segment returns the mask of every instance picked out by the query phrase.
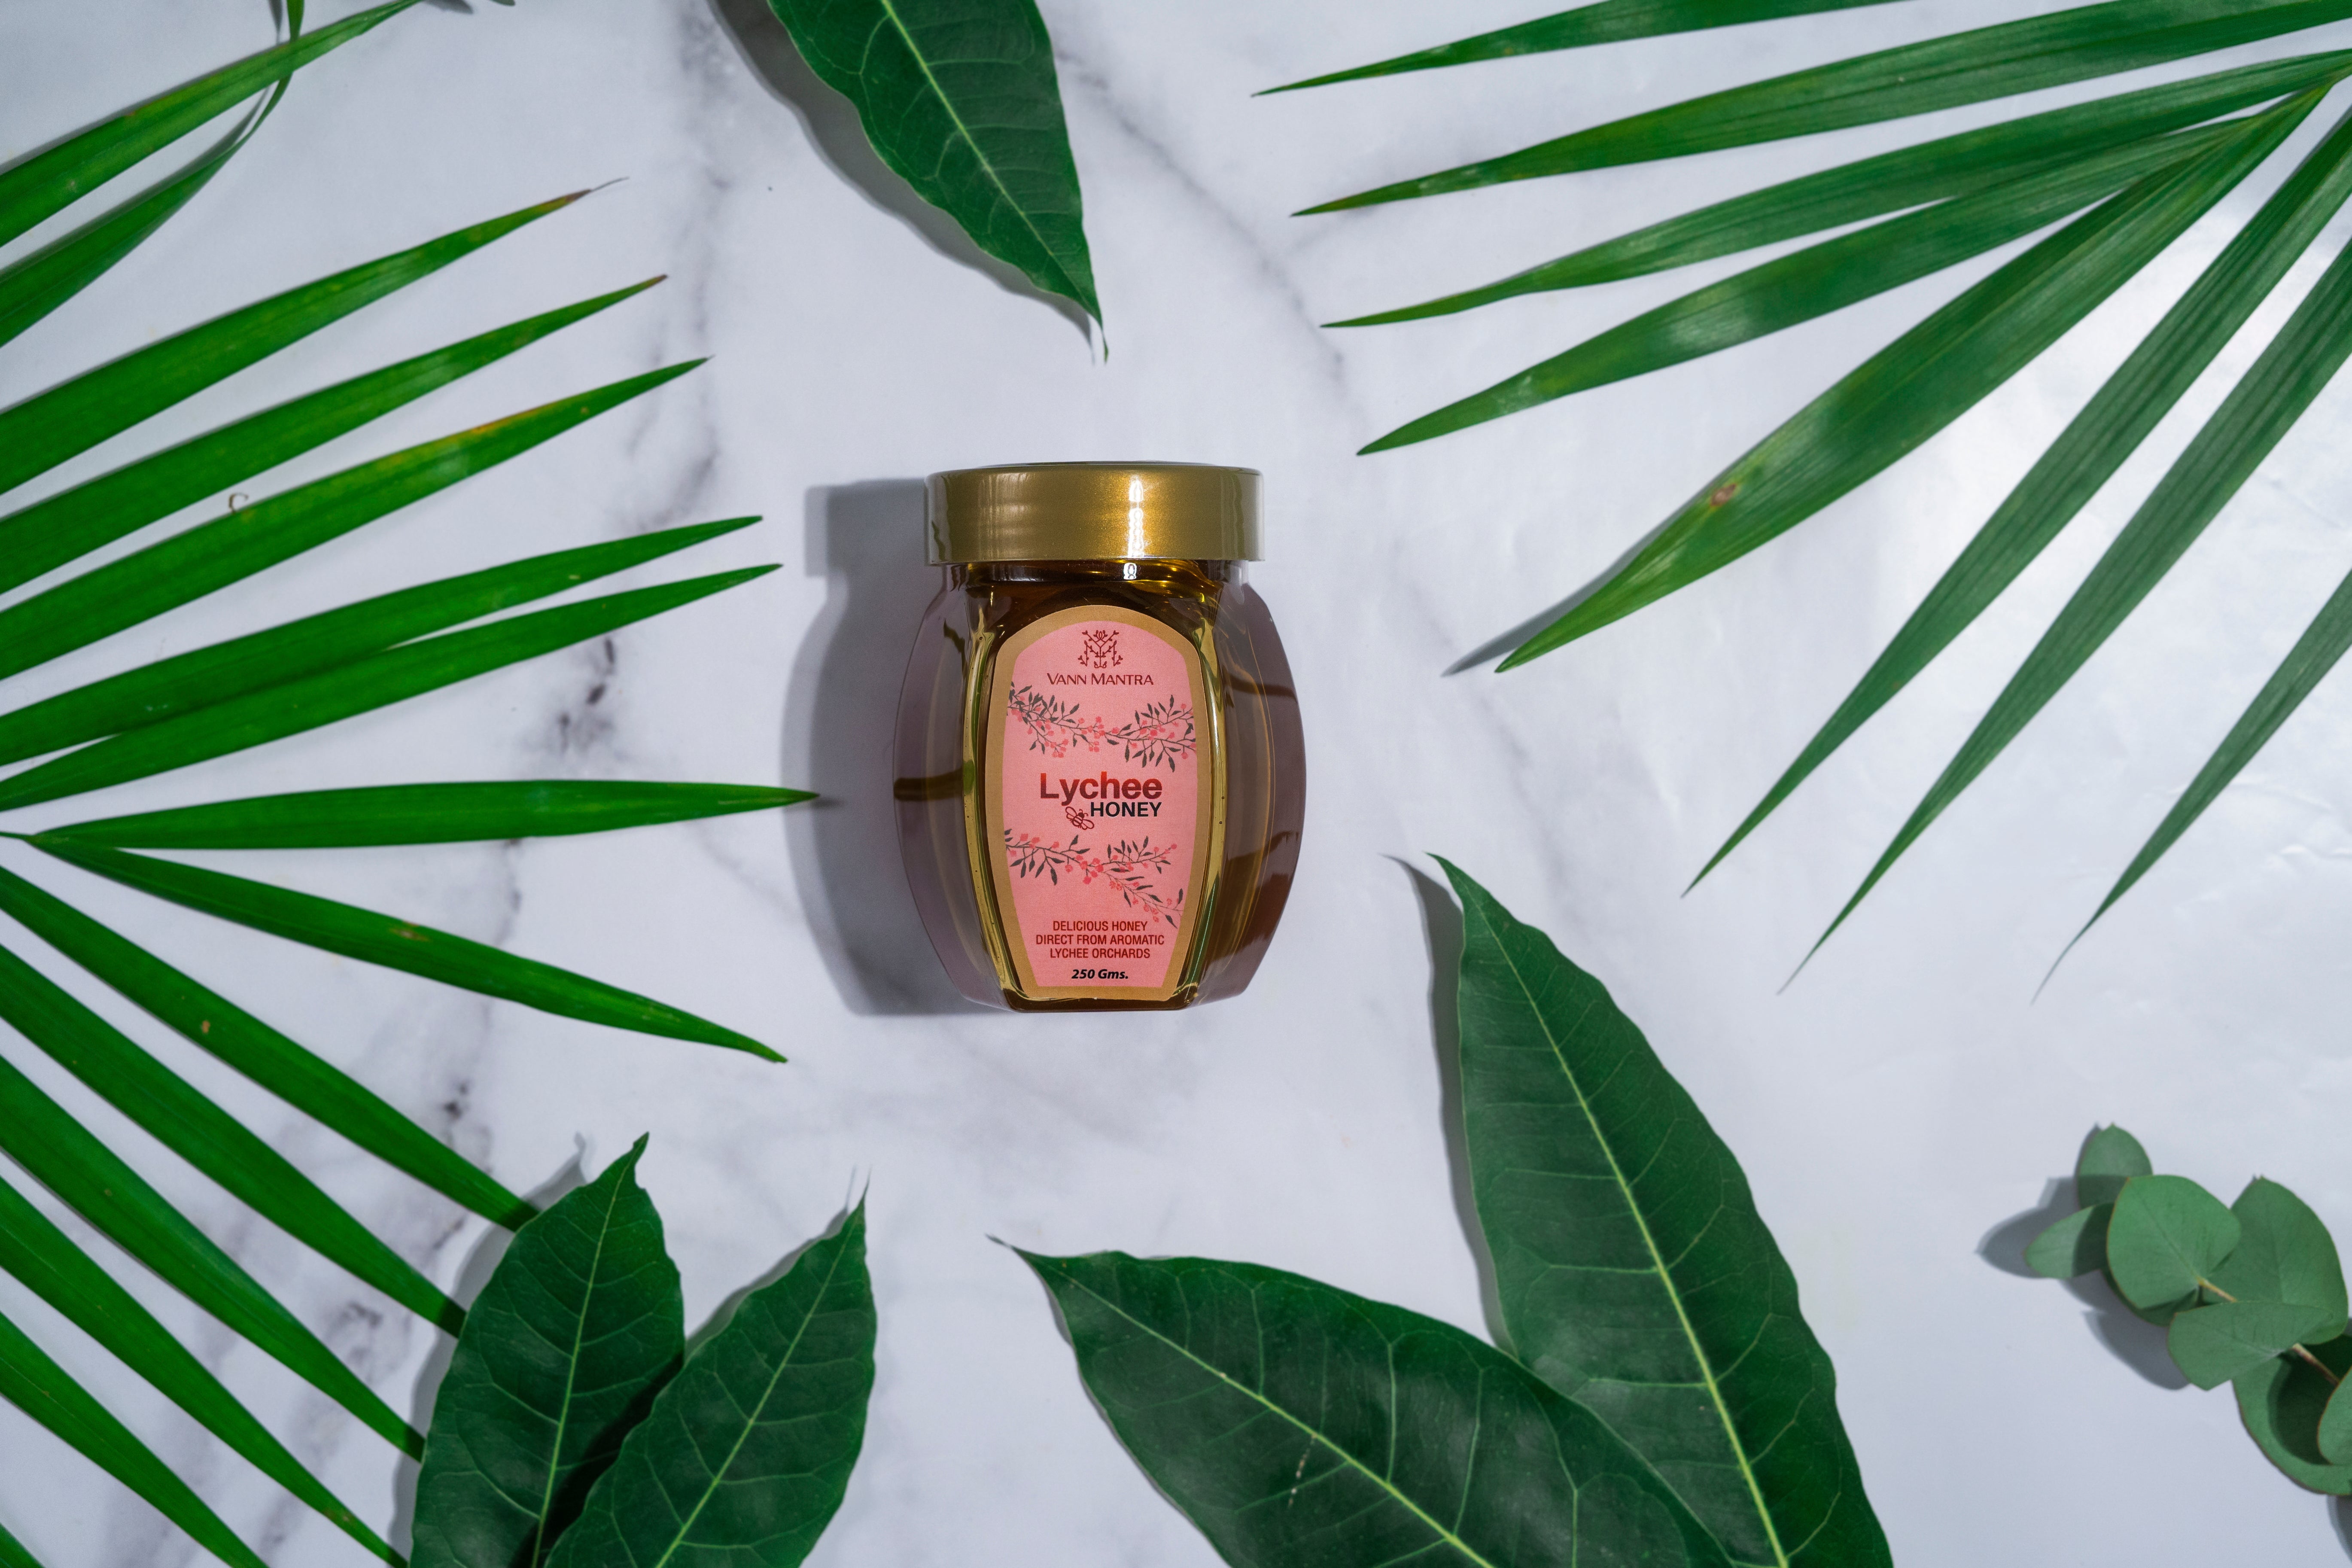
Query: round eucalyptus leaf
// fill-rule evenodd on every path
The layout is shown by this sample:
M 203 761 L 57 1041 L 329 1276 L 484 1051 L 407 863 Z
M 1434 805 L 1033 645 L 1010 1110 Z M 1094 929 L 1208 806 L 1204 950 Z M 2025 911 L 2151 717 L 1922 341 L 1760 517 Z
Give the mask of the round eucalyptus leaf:
M 2273 1464 L 2294 1481 L 2311 1490 L 2336 1495 L 2352 1495 L 2352 1466 L 2331 1463 L 2319 1445 L 2320 1420 L 2336 1388 L 2321 1373 L 2299 1358 L 2279 1356 L 2236 1379 L 2233 1385 L 2242 1419 L 2250 1435 Z M 2311 1347 L 2312 1353 L 2337 1377 L 2352 1371 L 2352 1335 Z
M 2237 1247 L 2242 1231 L 2239 1218 L 2200 1184 L 2179 1176 L 2150 1175 L 2128 1179 L 2116 1200 L 2107 1235 L 2107 1266 L 2119 1291 L 2135 1307 L 2149 1312 L 2190 1299 Z
M 2113 1202 L 2127 1179 L 2153 1174 L 2152 1163 L 2138 1140 L 2119 1126 L 2107 1126 L 2095 1131 L 2083 1147 L 2074 1173 L 2077 1202 L 2086 1208 Z
M 2257 1177 L 2231 1206 L 2242 1227 L 2240 1244 L 2210 1277 L 2215 1287 L 2240 1301 L 2276 1301 L 2312 1308 L 2327 1325 L 2321 1337 L 2334 1339 L 2348 1311 L 2345 1276 L 2332 1236 L 2319 1217 L 2291 1191 L 2276 1183 Z
M 2066 1279 L 2096 1271 L 2106 1262 L 2106 1236 L 2113 1205 L 2103 1203 L 2065 1216 L 2042 1232 L 2026 1248 L 2025 1261 L 2034 1271 L 2051 1279 Z
M 2345 1397 L 2340 1385 L 2329 1394 L 2319 1420 L 2316 1438 L 2321 1454 L 2331 1465 L 2352 1468 L 2352 1397 Z
M 2210 1390 L 2230 1382 L 2306 1341 L 2334 1338 L 2345 1328 L 2345 1316 L 2318 1308 L 2273 1301 L 2221 1302 L 2181 1312 L 2169 1324 L 2167 1345 L 2178 1367 L 2199 1387 Z

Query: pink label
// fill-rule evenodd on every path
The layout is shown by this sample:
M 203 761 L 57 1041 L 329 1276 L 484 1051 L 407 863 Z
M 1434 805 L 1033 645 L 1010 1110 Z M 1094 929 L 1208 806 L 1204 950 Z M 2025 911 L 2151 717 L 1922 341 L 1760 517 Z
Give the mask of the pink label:
M 1046 618 L 1034 639 L 1011 648 L 996 679 L 1003 705 L 997 727 L 1003 858 L 998 867 L 1000 889 L 1010 891 L 1007 931 L 1034 991 L 1172 990 L 1171 968 L 1188 938 L 1200 833 L 1201 758 L 1194 717 L 1199 688 L 1194 652 L 1171 631 L 1123 612 L 1097 609 Z

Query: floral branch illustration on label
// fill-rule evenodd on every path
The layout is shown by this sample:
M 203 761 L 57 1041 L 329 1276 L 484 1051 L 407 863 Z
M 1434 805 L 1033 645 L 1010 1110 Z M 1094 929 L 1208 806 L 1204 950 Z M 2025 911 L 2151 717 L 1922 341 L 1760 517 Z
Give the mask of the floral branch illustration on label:
M 1043 875 L 1056 886 L 1064 869 L 1082 877 L 1082 886 L 1105 879 L 1119 890 L 1128 905 L 1150 910 L 1172 927 L 1179 926 L 1184 892 L 1181 887 L 1171 896 L 1162 894 L 1150 879 L 1171 869 L 1176 851 L 1172 846 L 1151 847 L 1148 836 L 1139 843 L 1126 839 L 1096 854 L 1085 850 L 1075 835 L 1067 847 L 1050 843 L 1031 834 L 1005 829 L 1006 851 L 1009 867 L 1022 878 Z
M 1028 732 L 1031 750 L 1056 757 L 1066 756 L 1072 748 L 1081 744 L 1097 752 L 1106 745 L 1118 745 L 1123 749 L 1123 760 L 1148 767 L 1165 765 L 1172 773 L 1181 761 L 1193 756 L 1197 745 L 1193 714 L 1189 705 L 1172 698 L 1139 708 L 1126 725 L 1112 729 L 1104 718 L 1086 719 L 1077 704 L 1027 686 L 1012 686 L 1006 700 L 1007 710 Z

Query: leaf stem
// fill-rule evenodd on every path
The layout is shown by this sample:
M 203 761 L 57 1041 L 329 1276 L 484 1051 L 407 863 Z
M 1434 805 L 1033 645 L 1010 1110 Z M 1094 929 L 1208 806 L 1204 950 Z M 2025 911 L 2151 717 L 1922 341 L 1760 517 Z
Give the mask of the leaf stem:
M 2320 1373 L 2332 1386 L 2341 1386 L 2343 1379 L 2340 1375 L 2329 1368 L 2301 1342 L 2290 1346 L 2287 1352 L 2296 1356 Z M 2198 1282 L 2200 1291 L 2209 1292 L 2222 1302 L 2236 1303 L 2239 1299 L 2200 1276 Z

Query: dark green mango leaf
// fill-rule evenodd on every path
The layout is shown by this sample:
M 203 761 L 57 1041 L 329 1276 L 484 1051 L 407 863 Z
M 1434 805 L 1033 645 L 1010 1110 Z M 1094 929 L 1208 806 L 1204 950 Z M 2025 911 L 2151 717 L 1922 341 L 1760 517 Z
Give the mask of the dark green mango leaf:
M 1443 67 L 1885 4 L 1890 0 L 1600 0 L 1575 9 L 1376 63 L 1265 89 L 1272 93 Z
M 188 1352 L 137 1300 L 11 1186 L 0 1181 L 0 1266 L 217 1437 L 357 1542 L 372 1554 L 388 1563 L 399 1563 L 399 1555 L 324 1487 Z M 9 1562 L 5 1550 L 0 1549 L 0 1565 Z
M 1292 1564 L 1459 1564 L 1468 1568 L 1584 1568 L 1592 1564 L 1729 1568 L 1731 1560 L 1654 1471 L 1583 1405 L 1562 1396 L 1511 1359 L 1451 1325 L 1272 1268 L 1193 1258 L 1143 1260 L 1115 1252 L 1058 1258 L 1023 1253 L 1059 1306 L 1085 1384 L 1123 1444 L 1155 1483 L 1237 1568 L 1292 1568 Z
M 412 1568 L 537 1568 L 580 1511 L 589 1489 L 606 1469 L 685 1355 L 679 1274 L 665 1249 L 660 1216 L 633 1175 L 646 1142 L 642 1138 L 594 1182 L 568 1194 L 518 1233 L 476 1301 L 437 1394 L 416 1490 Z
M 2339 257 L 2095 564 L 1832 924 L 1832 932 L 1968 784 L 1977 778 L 2105 641 L 2195 542 L 2352 355 L 2352 251 Z
M 2120 1293 L 2144 1313 L 2176 1310 L 2197 1300 L 2206 1280 L 2239 1244 L 2242 1228 L 2239 1218 L 2198 1184 L 2179 1176 L 2150 1175 L 2128 1179 L 2116 1199 L 2107 1234 L 2107 1264 Z
M 266 1568 L 265 1564 L 164 1463 L 5 1317 L 0 1315 L 0 1394 L 138 1494 L 217 1558 L 234 1568 Z
M 1716 478 L 1593 594 L 1522 644 L 1498 668 L 1512 668 L 1636 611 L 1757 549 L 1893 465 L 2008 380 L 2135 276 L 2274 151 L 2317 101 L 2308 93 L 2257 117 L 2208 154 L 2137 184 L 2072 222 L 1957 298 L 1843 379 Z
M 590 1490 L 582 1517 L 558 1540 L 548 1568 L 602 1568 L 619 1563 L 663 1564 L 665 1568 L 791 1568 L 803 1560 L 838 1508 L 862 1443 L 872 1382 L 877 1320 L 866 1260 L 863 1204 L 832 1235 L 809 1245 L 782 1279 L 747 1296 L 722 1330 L 700 1345 L 623 1442 L 618 1458 Z
M 2208 151 L 2236 131 L 2234 122 L 2131 143 L 2012 178 L 1986 190 L 1850 233 L 1754 268 L 1662 305 L 1481 392 L 1409 423 L 1361 448 L 1366 455 L 1414 444 L 1569 395 L 1706 355 L 1823 316 L 2016 240 L 2140 180 Z
M 2167 1345 L 2176 1365 L 2200 1388 L 2210 1390 L 2246 1374 L 2305 1341 L 2322 1341 L 2342 1334 L 2346 1327 L 2344 1313 L 2275 1301 L 2223 1301 L 2179 1312 L 2168 1324 Z
M 1306 210 L 1322 213 L 1573 172 L 1684 156 L 1903 118 L 2148 67 L 2299 31 L 2352 16 L 2352 0 L 2253 4 L 2247 0 L 2110 0 L 1903 46 L 1697 98 L 1493 158 L 1381 187 Z
M 2352 1336 L 2309 1347 L 2318 1366 L 2294 1356 L 2276 1357 L 2235 1380 L 2233 1388 L 2246 1429 L 2271 1461 L 2296 1483 L 2324 1494 L 2352 1495 L 2352 1464 L 2331 1462 L 2319 1445 L 2320 1424 L 2344 1376 L 2352 1373 Z
M 58 858 L 157 897 L 298 942 L 562 1016 L 624 1029 L 741 1050 L 776 1063 L 785 1059 L 754 1039 L 639 994 L 442 931 L 372 911 L 218 872 L 68 840 L 35 840 L 37 847 Z
M 45 831 L 42 837 L 125 847 L 194 849 L 339 847 L 497 840 L 603 832 L 785 806 L 815 798 L 810 792 L 749 785 L 609 781 L 542 780 L 490 783 L 393 785 L 255 797 L 84 823 Z
M 1668 219 L 1486 285 L 1412 307 L 1328 324 L 1355 327 L 1432 318 L 1530 293 L 1590 286 L 1666 270 L 1979 191 L 2311 88 L 2352 67 L 2351 50 L 2243 67 L 1996 123 L 1805 175 Z
M 1474 1197 L 1494 1268 L 1504 1327 L 1519 1359 L 1553 1388 L 1595 1414 L 1650 1465 L 1738 1563 L 1862 1566 L 1892 1562 L 1835 1406 L 1835 1370 L 1800 1311 L 1796 1280 L 1759 1214 L 1738 1161 L 1605 988 L 1452 864 L 1442 862 L 1465 910 L 1460 998 L 1463 1103 Z
M 297 488 L 184 531 L 0 610 L 0 678 L 16 673 L 204 596 L 350 531 L 506 460 L 695 368 L 697 361 L 649 373 L 390 455 Z
M 145 458 L 0 519 L 0 590 L 12 588 L 236 482 L 289 460 L 570 325 L 655 286 L 655 279 L 503 327 L 289 401 Z
M 201 1048 L 387 1163 L 496 1224 L 516 1229 L 538 1212 L 347 1075 L 188 976 L 21 878 L 0 875 L 0 910 L 68 958 Z
M 319 1188 L 271 1146 L 13 952 L 0 946 L 0 1016 L 106 1100 L 206 1176 L 291 1237 L 452 1335 L 463 1326 L 464 1314 L 455 1302 Z M 0 884 L 22 882 L 0 869 Z
M 881 158 L 927 201 L 949 214 L 983 250 L 1020 270 L 1043 290 L 1074 300 L 1099 323 L 1101 313 L 1084 230 L 1080 185 L 1067 140 L 1050 37 L 1033 0 L 769 0 L 807 63 L 826 83 L 854 101 L 867 137 Z
M 0 244 L 5 244 L 139 162 L 261 91 L 288 79 L 296 69 L 358 37 L 416 2 L 395 0 L 251 56 L 142 102 L 0 172 Z
M 60 798 L 173 770 L 327 725 L 571 646 L 758 578 L 775 569 L 764 565 L 614 595 L 410 643 L 353 662 L 180 714 L 75 751 L 0 781 L 0 811 Z
M 2095 1130 L 2079 1154 L 2074 1174 L 2076 1201 L 2085 1205 L 2112 1204 L 2128 1179 L 2153 1174 L 2152 1163 L 2140 1142 L 2126 1130 L 2113 1125 Z
M 232 1259 L 116 1156 L 5 1059 L 0 1057 L 0 1149 L 77 1214 L 205 1311 L 325 1394 L 410 1457 L 421 1457 L 423 1439 L 331 1351 Z
M 0 490 L 9 489 L 320 329 L 551 212 L 568 205 L 586 193 L 573 193 L 296 288 L 173 335 L 44 391 L 0 413 Z
M 2037 1273 L 2050 1279 L 2067 1279 L 2104 1269 L 2106 1265 L 2106 1233 L 2113 1205 L 2103 1202 L 2063 1217 L 2043 1230 L 2025 1249 L 2025 1262 Z
M 759 520 L 744 518 L 675 529 L 530 558 L 387 594 L 141 666 L 0 715 L 0 763 L 11 763 L 161 721 L 352 662 L 419 637 L 525 604 L 731 532 Z
M 2061 435 L 1961 553 L 1847 698 L 1699 874 L 1711 870 L 1824 761 L 1983 613 L 2106 482 L 2216 357 L 2352 195 L 2352 116 L 2347 116 L 2266 203 Z

